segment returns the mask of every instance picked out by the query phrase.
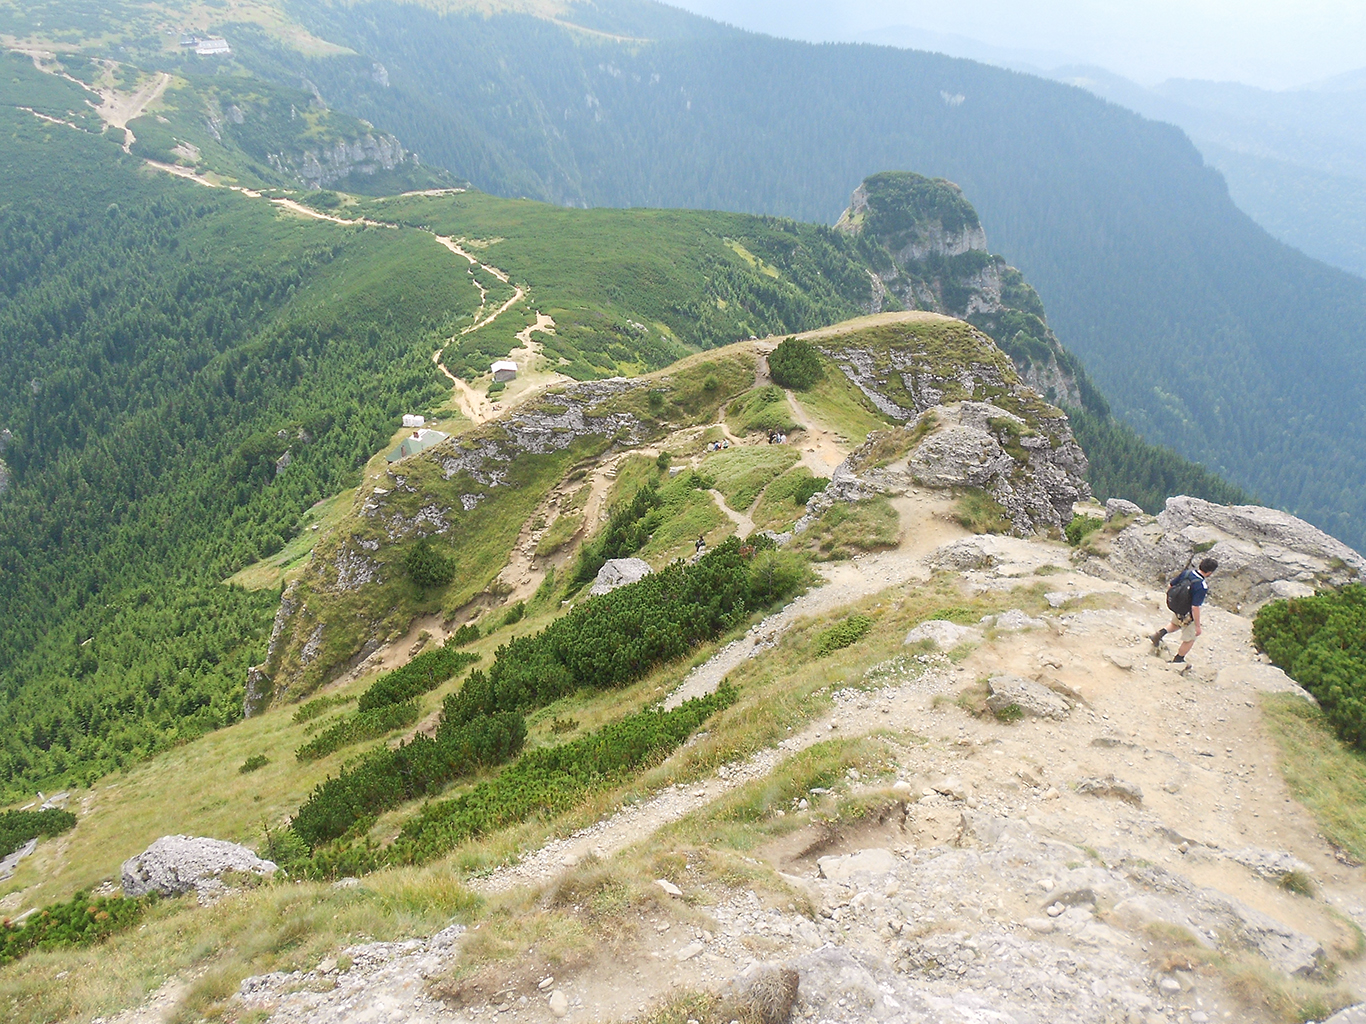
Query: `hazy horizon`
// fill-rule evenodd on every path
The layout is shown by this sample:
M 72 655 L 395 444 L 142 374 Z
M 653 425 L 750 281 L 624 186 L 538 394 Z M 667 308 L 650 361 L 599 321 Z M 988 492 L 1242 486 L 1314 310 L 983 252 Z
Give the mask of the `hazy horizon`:
M 808 41 L 859 41 L 931 49 L 997 62 L 1033 63 L 1047 70 L 1068 63 L 1094 64 L 1148 86 L 1173 77 L 1245 83 L 1269 90 L 1305 86 L 1366 67 L 1366 4 L 1339 0 L 1303 0 L 1297 5 L 1217 0 L 1159 0 L 1138 6 L 1110 0 L 970 0 L 951 5 L 923 0 L 844 0 L 835 4 L 802 0 L 667 0 L 678 7 L 747 29 Z

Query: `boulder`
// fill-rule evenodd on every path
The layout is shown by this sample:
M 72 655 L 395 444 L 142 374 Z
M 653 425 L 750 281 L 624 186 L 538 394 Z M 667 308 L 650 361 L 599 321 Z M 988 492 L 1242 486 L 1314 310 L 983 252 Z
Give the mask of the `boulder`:
M 124 862 L 121 870 L 124 896 L 135 898 L 154 892 L 170 896 L 217 885 L 225 872 L 249 873 L 259 876 L 270 876 L 278 869 L 274 863 L 259 858 L 247 848 L 221 840 L 177 835 L 162 837 L 151 844 L 146 851 Z
M 608 593 L 622 586 L 636 582 L 653 572 L 651 566 L 642 559 L 632 557 L 607 560 L 599 571 L 590 592 L 594 596 Z
M 1292 679 L 1280 668 L 1270 665 L 1254 663 L 1230 665 L 1220 669 L 1215 678 L 1216 686 L 1224 688 L 1246 687 L 1260 692 L 1275 693 L 1290 693 L 1300 697 L 1311 703 L 1317 703 L 1312 695 Z
M 1162 514 L 1133 523 L 1114 538 L 1111 547 L 1111 563 L 1153 586 L 1162 586 L 1191 560 L 1207 556 L 1217 559 L 1221 566 L 1211 580 L 1210 600 L 1232 610 L 1250 611 L 1276 597 L 1302 596 L 1319 587 L 1366 581 L 1366 558 L 1301 519 L 1284 512 L 1257 506 L 1224 506 L 1185 496 L 1169 498 Z
M 895 871 L 897 867 L 896 857 L 886 848 L 871 848 L 847 855 L 820 857 L 817 862 L 821 877 L 834 881 L 846 881 L 860 875 L 880 877 Z
M 1143 509 L 1133 502 L 1118 498 L 1109 498 L 1105 504 L 1105 518 L 1107 522 L 1116 517 L 1140 516 L 1144 514 Z
M 1135 805 L 1140 805 L 1143 800 L 1143 793 L 1138 785 L 1121 780 L 1112 775 L 1102 777 L 1086 778 L 1079 780 L 1076 786 L 1077 792 L 1083 794 L 1116 798 Z
M 1227 858 L 1245 866 L 1264 879 L 1280 885 L 1291 874 L 1308 875 L 1311 871 L 1311 867 L 1286 851 L 1276 851 L 1253 847 L 1248 847 L 1225 853 Z
M 990 693 L 986 701 L 987 707 L 994 713 L 999 714 L 1007 708 L 1013 706 L 1018 707 L 1024 715 L 1062 721 L 1072 709 L 1065 699 L 1043 684 L 1018 676 L 1006 674 L 993 677 L 988 682 Z
M 946 620 L 930 620 L 920 624 L 909 631 L 904 641 L 904 645 L 909 645 L 929 641 L 941 650 L 948 651 L 964 643 L 981 641 L 983 635 L 979 630 Z
M 1010 632 L 1043 627 L 1046 623 L 1043 619 L 1031 617 L 1018 609 L 1011 609 L 998 615 L 984 617 L 982 623 L 993 627 L 1000 632 Z

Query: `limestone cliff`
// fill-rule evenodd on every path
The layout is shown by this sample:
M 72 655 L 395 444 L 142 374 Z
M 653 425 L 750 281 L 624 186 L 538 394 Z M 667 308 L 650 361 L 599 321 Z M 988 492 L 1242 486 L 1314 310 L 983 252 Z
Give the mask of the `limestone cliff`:
M 352 139 L 337 138 L 321 146 L 271 153 L 268 159 L 273 169 L 307 187 L 314 189 L 326 188 L 354 174 L 372 176 L 382 171 L 392 171 L 407 163 L 416 163 L 416 156 L 407 152 L 395 136 L 384 134 L 367 133 Z
M 907 172 L 886 172 L 870 176 L 858 187 L 836 229 L 866 242 L 874 280 L 870 313 L 899 308 L 929 310 L 965 319 L 989 334 L 1008 355 L 1027 384 L 1049 401 L 1075 406 L 1091 405 L 1090 385 L 1076 360 L 1064 349 L 1048 325 L 1041 299 L 1019 271 L 988 251 L 986 235 L 974 208 L 956 184 Z

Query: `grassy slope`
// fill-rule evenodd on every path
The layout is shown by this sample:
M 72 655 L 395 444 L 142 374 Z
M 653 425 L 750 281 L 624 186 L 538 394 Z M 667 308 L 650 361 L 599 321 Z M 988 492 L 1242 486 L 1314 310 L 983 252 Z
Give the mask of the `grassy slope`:
M 576 378 L 659 369 L 691 349 L 712 347 L 745 337 L 808 329 L 847 318 L 866 297 L 868 283 L 849 244 L 821 227 L 716 212 L 641 210 L 573 210 L 471 192 L 459 196 L 390 198 L 360 205 L 367 217 L 399 223 L 418 224 L 447 235 L 486 242 L 479 256 L 531 288 L 530 306 L 556 319 L 556 337 L 542 339 L 551 361 L 566 360 L 560 369 Z M 454 373 L 483 373 L 487 358 L 508 352 L 526 320 L 503 323 L 460 340 L 445 360 Z M 739 239 L 768 257 L 770 274 L 753 265 L 728 242 Z

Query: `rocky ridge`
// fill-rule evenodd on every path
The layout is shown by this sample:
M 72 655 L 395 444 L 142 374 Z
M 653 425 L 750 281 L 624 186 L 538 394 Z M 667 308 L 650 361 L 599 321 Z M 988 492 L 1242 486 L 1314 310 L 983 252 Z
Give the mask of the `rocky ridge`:
M 1086 457 L 1073 436 L 1066 415 L 1046 403 L 1022 381 L 989 338 L 965 324 L 946 321 L 921 327 L 922 342 L 913 334 L 906 344 L 866 345 L 858 336 L 843 344 L 837 339 L 824 343 L 823 351 L 880 412 L 909 425 L 873 434 L 836 469 L 826 490 L 813 498 L 795 529 L 800 533 L 837 502 L 856 500 L 878 494 L 895 495 L 917 486 L 952 489 L 979 488 L 1002 506 L 1019 535 L 1062 529 L 1072 517 L 1072 504 L 1090 498 Z
M 871 808 L 861 819 L 816 818 L 753 849 L 750 863 L 776 873 L 813 911 L 708 877 L 695 862 L 660 886 L 680 907 L 642 911 L 638 941 L 606 964 L 504 987 L 484 1001 L 442 1002 L 438 980 L 459 964 L 462 940 L 381 944 L 346 951 L 349 968 L 328 957 L 314 971 L 249 979 L 236 998 L 279 1024 L 370 1019 L 535 1022 L 636 1019 L 678 987 L 744 993 L 754 978 L 796 976 L 796 991 L 775 1020 L 904 1024 L 1032 1024 L 1270 1022 L 1270 1015 L 1240 999 L 1232 970 L 1255 966 L 1274 977 L 1360 981 L 1349 922 L 1366 923 L 1366 879 L 1321 839 L 1274 769 L 1275 749 L 1260 725 L 1259 695 L 1304 692 L 1253 651 L 1248 618 L 1214 605 L 1192 665 L 1175 666 L 1154 654 L 1143 634 L 1162 615 L 1161 592 L 1114 560 L 1111 577 L 1058 569 L 1075 563 L 1070 549 L 1041 539 L 965 537 L 914 558 L 891 551 L 836 571 L 842 581 L 862 576 L 890 602 L 934 567 L 953 573 L 965 592 L 1025 593 L 1040 577 L 1049 585 L 1043 613 L 1012 609 L 969 627 L 944 622 L 917 626 L 905 640 L 957 653 L 894 658 L 833 695 L 831 712 L 757 757 L 760 775 L 822 738 L 870 732 L 921 739 L 895 742 L 895 781 L 865 778 L 852 768 L 838 784 L 814 788 L 787 808 L 799 821 L 841 798 Z M 756 776 L 749 762 L 718 767 L 714 779 L 672 788 L 523 860 L 536 870 L 505 869 L 517 885 L 548 886 L 577 863 L 580 847 L 604 859 L 649 834 L 617 831 L 617 817 L 658 828 Z M 966 714 L 943 699 L 984 676 L 1014 703 L 1039 698 L 1051 713 L 1012 724 Z M 777 643 L 796 618 L 780 613 L 756 628 L 750 658 Z M 1252 532 L 1262 518 L 1244 509 L 1225 523 Z M 1289 875 L 1310 879 L 1310 895 L 1295 895 L 1282 886 Z M 1281 540 L 1298 537 L 1294 524 L 1281 521 Z M 1347 1010 L 1333 1024 L 1356 1021 Z

